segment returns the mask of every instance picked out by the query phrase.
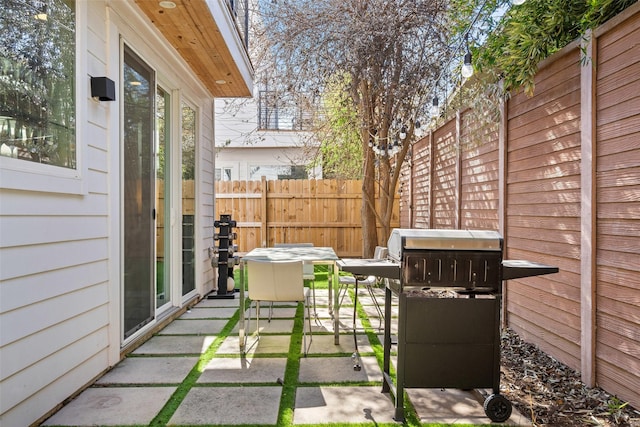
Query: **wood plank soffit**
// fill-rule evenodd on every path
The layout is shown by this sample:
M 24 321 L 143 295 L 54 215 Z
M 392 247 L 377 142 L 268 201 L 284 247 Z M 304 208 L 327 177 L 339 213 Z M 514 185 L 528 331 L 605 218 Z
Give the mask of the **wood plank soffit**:
M 214 97 L 251 97 L 253 71 L 245 48 L 237 36 L 238 43 L 230 46 L 221 31 L 220 27 L 209 6 L 205 0 L 173 0 L 177 7 L 170 9 L 162 8 L 157 0 L 135 0 L 138 6 L 167 40 L 177 51 Z M 241 50 L 240 57 L 245 60 L 238 63 L 231 50 L 235 47 Z M 238 31 L 230 19 L 231 31 Z

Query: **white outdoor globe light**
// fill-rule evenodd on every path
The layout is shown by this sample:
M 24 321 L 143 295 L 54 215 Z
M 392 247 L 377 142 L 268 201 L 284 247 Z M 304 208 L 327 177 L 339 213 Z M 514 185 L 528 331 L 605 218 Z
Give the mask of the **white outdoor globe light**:
M 404 140 L 407 136 L 407 129 L 405 125 L 402 125 L 399 135 L 400 139 Z
M 439 105 L 437 96 L 434 96 L 431 108 L 430 109 L 430 113 L 432 117 L 437 117 L 439 114 Z
M 527 0 L 514 0 L 512 1 L 513 5 L 521 5 Z
M 470 52 L 466 52 L 464 59 L 464 63 L 461 70 L 461 73 L 463 77 L 468 78 L 472 76 L 474 71 L 473 69 L 472 60 L 472 56 Z

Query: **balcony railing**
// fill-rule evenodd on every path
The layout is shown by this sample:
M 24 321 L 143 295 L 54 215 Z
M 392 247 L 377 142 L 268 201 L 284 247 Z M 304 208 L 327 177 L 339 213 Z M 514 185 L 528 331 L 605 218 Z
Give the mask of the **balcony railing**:
M 291 93 L 261 90 L 259 93 L 258 113 L 259 117 L 259 129 L 264 130 L 289 130 L 308 131 L 313 129 L 314 119 L 314 115 L 317 114 L 317 106 L 306 97 L 302 96 L 294 97 Z
M 248 49 L 248 42 L 249 38 L 248 34 L 249 24 L 249 5 L 248 7 L 249 0 L 226 0 L 227 5 L 232 15 L 236 25 L 236 27 L 246 49 Z

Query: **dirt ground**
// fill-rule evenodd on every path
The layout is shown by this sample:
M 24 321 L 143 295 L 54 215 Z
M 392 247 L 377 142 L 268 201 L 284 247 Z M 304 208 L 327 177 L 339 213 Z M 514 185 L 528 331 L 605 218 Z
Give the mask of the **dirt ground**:
M 587 387 L 581 382 L 579 374 L 547 355 L 536 347 L 521 340 L 517 334 L 510 330 L 504 330 L 502 337 L 501 386 L 502 392 L 519 412 L 530 419 L 535 426 L 619 426 L 640 427 L 640 412 L 601 389 Z

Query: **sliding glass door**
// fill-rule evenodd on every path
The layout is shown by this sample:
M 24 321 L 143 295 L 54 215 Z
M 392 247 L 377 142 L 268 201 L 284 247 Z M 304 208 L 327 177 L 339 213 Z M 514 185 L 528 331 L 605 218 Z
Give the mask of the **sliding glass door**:
M 180 304 L 185 296 L 190 297 L 196 289 L 196 171 L 197 109 L 188 103 L 177 100 L 172 92 L 156 82 L 155 71 L 125 44 L 123 53 L 122 132 L 122 183 L 123 205 L 122 221 L 123 309 L 123 336 L 125 341 L 164 311 Z
M 153 70 L 125 46 L 124 51 L 123 82 L 123 196 L 123 267 L 124 271 L 123 306 L 124 339 L 128 338 L 146 324 L 153 320 L 155 312 L 155 256 L 155 196 L 154 117 L 155 82 Z

